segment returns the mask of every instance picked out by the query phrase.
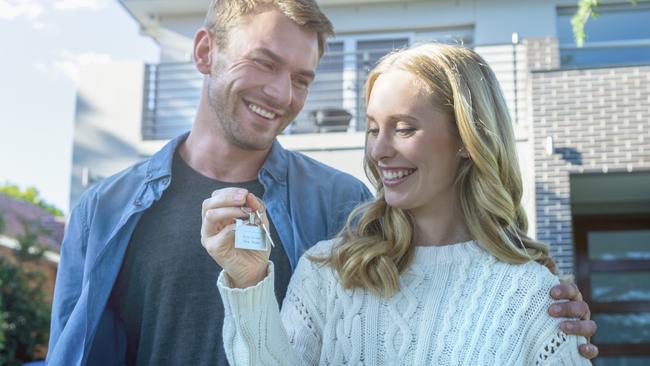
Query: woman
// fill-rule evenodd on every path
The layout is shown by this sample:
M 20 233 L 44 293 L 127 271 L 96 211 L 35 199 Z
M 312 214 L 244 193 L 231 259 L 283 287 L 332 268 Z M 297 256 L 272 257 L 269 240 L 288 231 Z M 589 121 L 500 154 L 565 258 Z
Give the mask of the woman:
M 208 252 L 224 269 L 218 282 L 225 308 L 224 344 L 232 365 L 248 364 L 309 365 L 365 364 L 370 365 L 558 365 L 591 364 L 578 355 L 579 338 L 559 331 L 560 319 L 551 318 L 546 311 L 551 301 L 546 294 L 559 281 L 544 265 L 548 259 L 548 247 L 528 237 L 526 217 L 521 204 L 522 187 L 510 118 L 495 76 L 482 58 L 466 48 L 429 43 L 387 55 L 371 73 L 367 84 L 368 124 L 365 167 L 377 190 L 377 199 L 356 209 L 338 238 L 315 245 L 300 261 L 294 273 L 280 314 L 273 292 L 273 264 L 268 262 L 268 252 L 235 250 L 230 239 Z M 261 203 L 249 195 L 248 206 L 261 210 Z M 218 235 L 229 235 L 226 229 Z

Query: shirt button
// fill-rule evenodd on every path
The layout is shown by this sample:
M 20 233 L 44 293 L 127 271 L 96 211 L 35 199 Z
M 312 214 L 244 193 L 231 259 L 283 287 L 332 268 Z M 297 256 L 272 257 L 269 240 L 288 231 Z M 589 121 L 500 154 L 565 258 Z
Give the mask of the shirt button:
M 141 201 L 138 199 L 137 199 L 132 203 L 137 207 L 138 207 L 142 205 Z

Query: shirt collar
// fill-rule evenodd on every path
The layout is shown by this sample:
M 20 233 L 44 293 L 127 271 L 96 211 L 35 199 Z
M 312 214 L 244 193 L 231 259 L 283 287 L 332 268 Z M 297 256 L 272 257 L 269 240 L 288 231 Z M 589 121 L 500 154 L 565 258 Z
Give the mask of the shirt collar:
M 273 142 L 271 149 L 260 171 L 260 175 L 262 175 L 266 172 L 276 181 L 283 184 L 286 180 L 288 169 L 288 165 L 289 155 L 288 151 L 283 148 L 276 138 Z
M 171 175 L 173 156 L 177 148 L 188 136 L 190 132 L 187 132 L 171 140 L 159 151 L 152 155 L 149 161 L 146 172 L 146 180 L 147 182 Z M 269 174 L 274 180 L 280 183 L 285 183 L 288 169 L 288 162 L 289 156 L 288 151 L 284 149 L 278 141 L 274 139 L 271 149 L 265 160 L 260 172 L 260 176 L 265 172 Z
M 147 182 L 171 175 L 173 157 L 177 148 L 188 136 L 190 132 L 187 132 L 171 140 L 160 150 L 153 155 L 149 160 L 146 171 L 146 176 L 145 178 Z

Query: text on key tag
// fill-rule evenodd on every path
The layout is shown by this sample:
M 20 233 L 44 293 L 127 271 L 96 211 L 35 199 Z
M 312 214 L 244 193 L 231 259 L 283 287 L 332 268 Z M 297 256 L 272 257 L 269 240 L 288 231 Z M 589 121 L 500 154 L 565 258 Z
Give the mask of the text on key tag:
M 255 216 L 252 212 L 249 216 L 249 220 L 247 224 L 242 219 L 236 219 L 235 238 L 235 248 L 240 249 L 263 251 L 267 250 L 267 245 L 264 230 L 259 226 L 255 224 Z

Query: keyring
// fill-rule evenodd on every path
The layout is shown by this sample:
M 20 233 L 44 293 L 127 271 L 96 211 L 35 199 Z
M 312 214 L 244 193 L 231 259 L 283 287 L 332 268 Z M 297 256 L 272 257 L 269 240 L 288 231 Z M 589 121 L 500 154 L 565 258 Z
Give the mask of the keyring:
M 260 213 L 260 210 L 255 211 L 248 207 L 244 205 L 240 206 L 240 209 L 249 216 L 248 223 L 254 225 L 261 225 L 264 233 L 267 239 L 270 243 L 273 248 L 275 245 L 270 234 L 270 231 L 264 223 L 262 216 L 265 212 L 265 207 L 263 204 L 261 205 L 264 209 Z M 256 217 L 259 219 L 259 223 L 257 222 Z
M 248 223 L 254 225 L 258 225 L 258 223 L 256 221 L 256 211 L 254 211 L 250 208 L 243 205 L 240 208 L 244 213 L 248 215 Z

